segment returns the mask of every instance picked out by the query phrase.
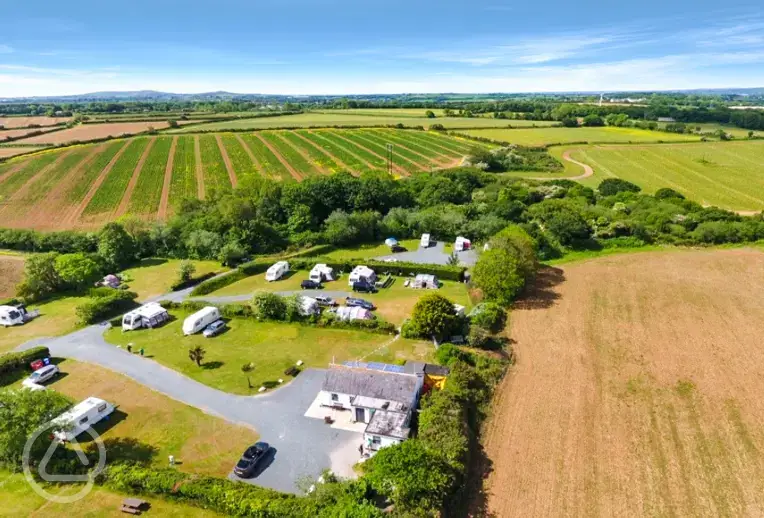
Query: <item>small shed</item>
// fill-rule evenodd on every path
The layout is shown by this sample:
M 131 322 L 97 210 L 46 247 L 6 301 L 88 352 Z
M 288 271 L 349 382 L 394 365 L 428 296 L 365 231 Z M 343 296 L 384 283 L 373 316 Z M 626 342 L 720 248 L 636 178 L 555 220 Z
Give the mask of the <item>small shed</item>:
M 439 284 L 438 280 L 436 276 L 431 274 L 417 274 L 412 284 L 412 287 L 422 289 L 439 289 Z

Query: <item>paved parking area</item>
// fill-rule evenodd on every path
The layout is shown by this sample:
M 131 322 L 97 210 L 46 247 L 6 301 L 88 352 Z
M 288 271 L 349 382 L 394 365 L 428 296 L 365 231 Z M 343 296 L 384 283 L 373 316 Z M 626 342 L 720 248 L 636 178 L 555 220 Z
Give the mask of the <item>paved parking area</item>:
M 374 258 L 377 260 L 384 261 L 391 259 L 395 259 L 402 262 L 408 262 L 422 264 L 430 264 L 447 265 L 450 257 L 445 251 L 445 242 L 437 242 L 435 245 L 427 248 L 419 248 L 416 250 L 386 255 Z M 455 252 L 464 266 L 473 266 L 477 260 L 477 253 L 473 250 L 462 252 Z M 394 263 L 391 263 L 391 268 L 394 268 Z

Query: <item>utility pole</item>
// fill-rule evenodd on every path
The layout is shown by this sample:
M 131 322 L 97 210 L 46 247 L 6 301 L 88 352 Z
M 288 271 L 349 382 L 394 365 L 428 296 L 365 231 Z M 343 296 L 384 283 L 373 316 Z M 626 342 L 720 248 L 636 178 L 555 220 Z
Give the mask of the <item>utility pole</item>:
M 392 177 L 393 173 L 393 144 L 388 143 L 386 147 L 387 149 L 388 171 L 388 172 Z

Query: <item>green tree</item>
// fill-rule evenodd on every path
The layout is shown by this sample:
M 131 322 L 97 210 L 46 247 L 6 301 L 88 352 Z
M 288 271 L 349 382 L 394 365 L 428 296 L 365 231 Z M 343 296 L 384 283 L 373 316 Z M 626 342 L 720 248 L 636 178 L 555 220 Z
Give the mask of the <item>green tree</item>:
M 180 263 L 178 270 L 178 280 L 182 283 L 189 282 L 192 278 L 196 270 L 195 266 L 191 261 L 185 260 Z
M 366 480 L 380 493 L 390 498 L 400 511 L 435 511 L 439 509 L 447 495 L 454 479 L 452 469 L 440 454 L 427 448 L 422 442 L 416 439 L 411 439 L 397 445 L 383 448 L 373 457 L 362 465 Z
M 260 320 L 286 320 L 287 305 L 285 298 L 271 292 L 259 291 L 254 294 L 251 303 L 254 313 Z
M 564 127 L 571 127 L 569 128 L 577 127 L 579 126 L 577 118 L 573 117 L 566 117 L 562 119 L 561 118 L 561 122 Z
M 504 249 L 516 256 L 521 273 L 526 280 L 533 278 L 538 268 L 537 251 L 537 243 L 527 232 L 517 225 L 509 225 L 491 238 L 489 246 L 493 249 Z
M 236 241 L 228 241 L 219 251 L 217 259 L 224 266 L 234 267 L 248 256 L 246 250 Z
M 459 324 L 459 318 L 452 302 L 441 295 L 434 293 L 423 296 L 414 306 L 410 320 L 407 325 L 406 335 L 427 338 L 434 336 L 441 340 L 446 338 L 456 331 Z
M 105 262 L 108 267 L 115 270 L 121 269 L 135 260 L 136 256 L 135 249 L 135 242 L 122 225 L 112 222 L 105 225 L 98 236 L 98 254 Z
M 607 178 L 600 183 L 598 187 L 599 193 L 604 196 L 612 196 L 622 192 L 639 192 L 642 190 L 639 186 L 625 180 L 618 178 Z
M 61 288 L 63 283 L 56 269 L 56 261 L 58 254 L 52 251 L 51 253 L 35 254 L 28 257 L 25 262 L 25 266 L 24 281 L 17 286 L 17 295 L 31 301 L 40 300 L 51 295 Z
M 678 192 L 670 188 L 661 188 L 656 191 L 654 195 L 655 199 L 685 199 L 685 196 Z
M 604 126 L 605 124 L 604 120 L 600 116 L 596 114 L 589 114 L 583 118 L 583 126 L 591 127 L 595 127 Z
M 572 244 L 577 240 L 584 240 L 590 238 L 592 230 L 581 214 L 576 205 L 567 200 L 549 199 L 530 207 L 529 214 L 539 222 L 543 228 L 551 233 L 562 245 L 567 246 Z
M 472 283 L 482 291 L 486 299 L 493 301 L 507 307 L 523 289 L 526 282 L 526 278 L 522 269 L 518 255 L 506 249 L 496 248 L 483 252 L 474 267 L 472 273 Z
M 489 302 L 483 302 L 474 307 L 469 316 L 471 326 L 476 326 L 492 333 L 497 333 L 503 330 L 506 324 L 507 318 L 507 313 L 502 307 L 495 303 Z
M 201 346 L 197 345 L 189 349 L 189 359 L 197 364 L 200 368 L 205 357 L 206 353 L 205 349 Z
M 93 284 L 98 278 L 102 272 L 98 263 L 86 254 L 82 253 L 75 253 L 73 254 L 66 254 L 58 256 L 55 261 L 55 268 L 58 275 L 63 282 L 73 289 L 79 290 Z
M 0 392 L 0 463 L 6 463 L 12 466 L 20 466 L 24 445 L 33 432 L 64 412 L 71 406 L 71 402 L 67 397 L 56 391 L 5 390 Z M 31 459 L 40 459 L 51 442 L 43 440 L 49 436 L 44 433 L 31 449 Z
M 203 230 L 194 230 L 188 237 L 185 242 L 186 247 L 191 257 L 197 259 L 213 259 L 217 257 L 222 245 L 222 239 L 220 235 L 214 232 Z
M 436 118 L 436 117 L 435 113 L 431 110 L 427 110 L 425 113 L 426 118 Z

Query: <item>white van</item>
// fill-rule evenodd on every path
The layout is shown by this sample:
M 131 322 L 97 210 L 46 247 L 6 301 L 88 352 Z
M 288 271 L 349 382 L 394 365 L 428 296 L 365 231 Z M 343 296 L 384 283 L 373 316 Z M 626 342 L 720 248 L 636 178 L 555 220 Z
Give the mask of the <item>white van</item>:
M 114 412 L 115 408 L 111 403 L 95 397 L 90 397 L 85 400 L 52 421 L 53 424 L 61 426 L 61 429 L 54 431 L 53 436 L 61 442 L 70 441 L 95 424 L 99 422 L 109 415 Z
M 420 247 L 425 248 L 426 248 L 430 247 L 431 243 L 431 238 L 430 234 L 422 234 L 420 241 Z
M 289 263 L 285 261 L 279 261 L 268 268 L 266 272 L 266 280 L 270 282 L 275 281 L 281 278 L 285 273 L 289 272 Z
M 152 302 L 144 305 L 124 315 L 122 322 L 122 331 L 128 331 L 143 328 L 152 328 L 157 326 L 169 319 L 169 314 L 166 309 L 162 307 L 159 303 Z
M 184 335 L 191 335 L 200 332 L 210 324 L 220 319 L 221 315 L 218 307 L 208 306 L 186 318 L 182 327 Z

